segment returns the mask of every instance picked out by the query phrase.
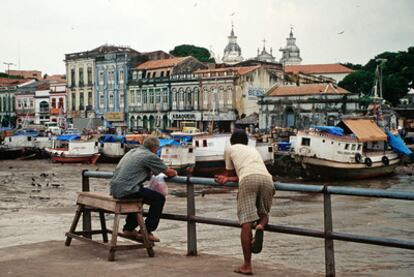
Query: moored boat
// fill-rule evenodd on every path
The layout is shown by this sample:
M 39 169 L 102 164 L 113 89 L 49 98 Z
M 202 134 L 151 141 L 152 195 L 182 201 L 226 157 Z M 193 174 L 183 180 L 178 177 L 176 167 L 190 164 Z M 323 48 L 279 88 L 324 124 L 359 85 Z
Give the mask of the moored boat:
M 119 135 L 105 134 L 100 137 L 98 141 L 99 143 L 99 151 L 101 155 L 99 159 L 100 161 L 107 162 L 117 162 L 124 156 L 127 151 L 126 144 L 125 146 L 126 141 L 124 136 Z
M 53 162 L 68 163 L 82 163 L 95 164 L 100 156 L 98 148 L 98 142 L 94 141 L 81 141 L 79 135 L 61 135 L 56 138 L 55 147 L 53 148 L 46 148 L 46 150 L 49 154 Z
M 312 178 L 333 179 L 361 179 L 386 175 L 393 173 L 400 160 L 399 154 L 391 149 L 387 142 L 387 135 L 373 120 L 367 119 L 347 119 L 341 121 L 336 127 L 328 126 L 317 126 L 306 131 L 299 131 L 293 141 L 294 147 L 294 155 L 295 159 L 303 168 L 307 176 Z
M 210 177 L 222 173 L 225 169 L 224 152 L 226 147 L 230 145 L 230 140 L 231 134 L 226 133 L 224 134 L 212 134 L 200 133 L 198 134 L 185 134 L 184 137 L 186 137 L 189 142 L 191 137 L 191 144 L 193 148 L 195 159 L 194 176 L 201 176 Z M 249 137 L 249 145 L 256 148 L 261 155 L 266 165 L 271 165 L 273 161 L 273 148 L 271 143 L 257 143 L 256 139 L 252 137 Z

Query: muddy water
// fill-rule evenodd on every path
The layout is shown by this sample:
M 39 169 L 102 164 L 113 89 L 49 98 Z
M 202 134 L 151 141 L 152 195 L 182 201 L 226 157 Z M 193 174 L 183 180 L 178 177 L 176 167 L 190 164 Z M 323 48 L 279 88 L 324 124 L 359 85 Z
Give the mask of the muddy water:
M 74 213 L 76 193 L 81 187 L 81 173 L 83 169 L 107 171 L 113 171 L 115 164 L 102 164 L 91 166 L 78 164 L 70 165 L 53 164 L 46 160 L 22 161 L 0 161 L 0 247 L 50 240 L 64 240 L 64 234 L 68 229 Z M 365 235 L 414 240 L 414 203 L 407 201 L 338 196 L 333 196 L 334 231 Z M 335 242 L 337 276 L 414 276 L 414 252 L 410 250 L 397 249 L 343 242 Z M 265 247 L 262 254 L 254 256 L 254 261 L 260 261 L 276 267 L 279 263 L 293 268 L 300 268 L 324 275 L 324 262 L 323 241 L 319 239 L 306 238 L 298 236 L 265 233 Z M 319 230 L 323 230 L 323 207 L 321 195 L 287 192 L 277 192 L 271 214 L 271 223 L 276 224 L 309 228 Z M 197 224 L 198 252 L 241 257 L 238 229 Z M 212 194 L 205 188 L 197 188 L 196 207 L 199 216 L 236 220 L 235 207 L 236 191 Z M 330 183 L 332 185 L 342 185 L 408 191 L 414 191 L 414 176 L 401 175 L 369 181 Z M 186 223 L 162 220 L 157 233 L 161 238 L 163 245 L 186 250 Z M 165 212 L 185 214 L 186 204 L 185 198 L 180 197 L 184 191 L 183 186 L 171 184 Z M 91 180 L 92 190 L 108 191 L 108 180 Z

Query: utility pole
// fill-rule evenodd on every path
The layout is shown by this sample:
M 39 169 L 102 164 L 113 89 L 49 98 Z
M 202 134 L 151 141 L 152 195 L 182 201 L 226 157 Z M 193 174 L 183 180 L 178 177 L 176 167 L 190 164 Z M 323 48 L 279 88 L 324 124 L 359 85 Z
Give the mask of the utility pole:
M 8 127 L 11 127 L 11 110 L 10 91 L 8 91 L 7 98 L 7 112 L 6 110 L 8 117 Z M 7 65 L 7 80 L 9 80 L 9 71 L 10 65 L 15 65 L 14 63 L 8 62 L 3 62 L 3 64 Z M 7 83 L 7 87 L 10 88 L 8 81 Z

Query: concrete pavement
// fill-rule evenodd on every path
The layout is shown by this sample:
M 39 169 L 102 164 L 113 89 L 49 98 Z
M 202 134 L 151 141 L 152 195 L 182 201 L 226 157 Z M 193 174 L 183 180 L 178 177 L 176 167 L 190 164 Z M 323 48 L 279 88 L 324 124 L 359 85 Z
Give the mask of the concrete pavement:
M 148 257 L 145 249 L 117 252 L 114 262 L 107 262 L 107 251 L 102 248 L 74 240 L 69 248 L 63 245 L 65 241 L 52 241 L 9 247 L 0 249 L 0 276 L 40 276 L 44 277 L 69 276 L 83 277 L 92 276 L 106 277 L 137 276 L 161 276 L 178 277 L 195 276 L 199 277 L 210 276 L 243 276 L 232 272 L 243 261 L 239 258 L 231 258 L 204 254 L 194 257 L 189 257 L 182 251 L 170 248 L 165 248 L 156 245 L 154 249 L 156 254 L 154 258 Z M 256 276 L 321 276 L 310 272 L 286 268 L 280 265 L 266 265 L 254 263 L 254 272 Z

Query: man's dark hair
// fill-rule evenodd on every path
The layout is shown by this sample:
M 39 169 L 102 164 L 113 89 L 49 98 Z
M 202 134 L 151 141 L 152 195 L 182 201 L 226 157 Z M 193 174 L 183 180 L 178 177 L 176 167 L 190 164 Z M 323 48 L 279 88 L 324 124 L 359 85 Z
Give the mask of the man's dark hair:
M 233 132 L 231 137 L 230 140 L 231 145 L 237 144 L 241 144 L 248 145 L 248 137 L 244 130 L 239 129 L 235 129 Z

